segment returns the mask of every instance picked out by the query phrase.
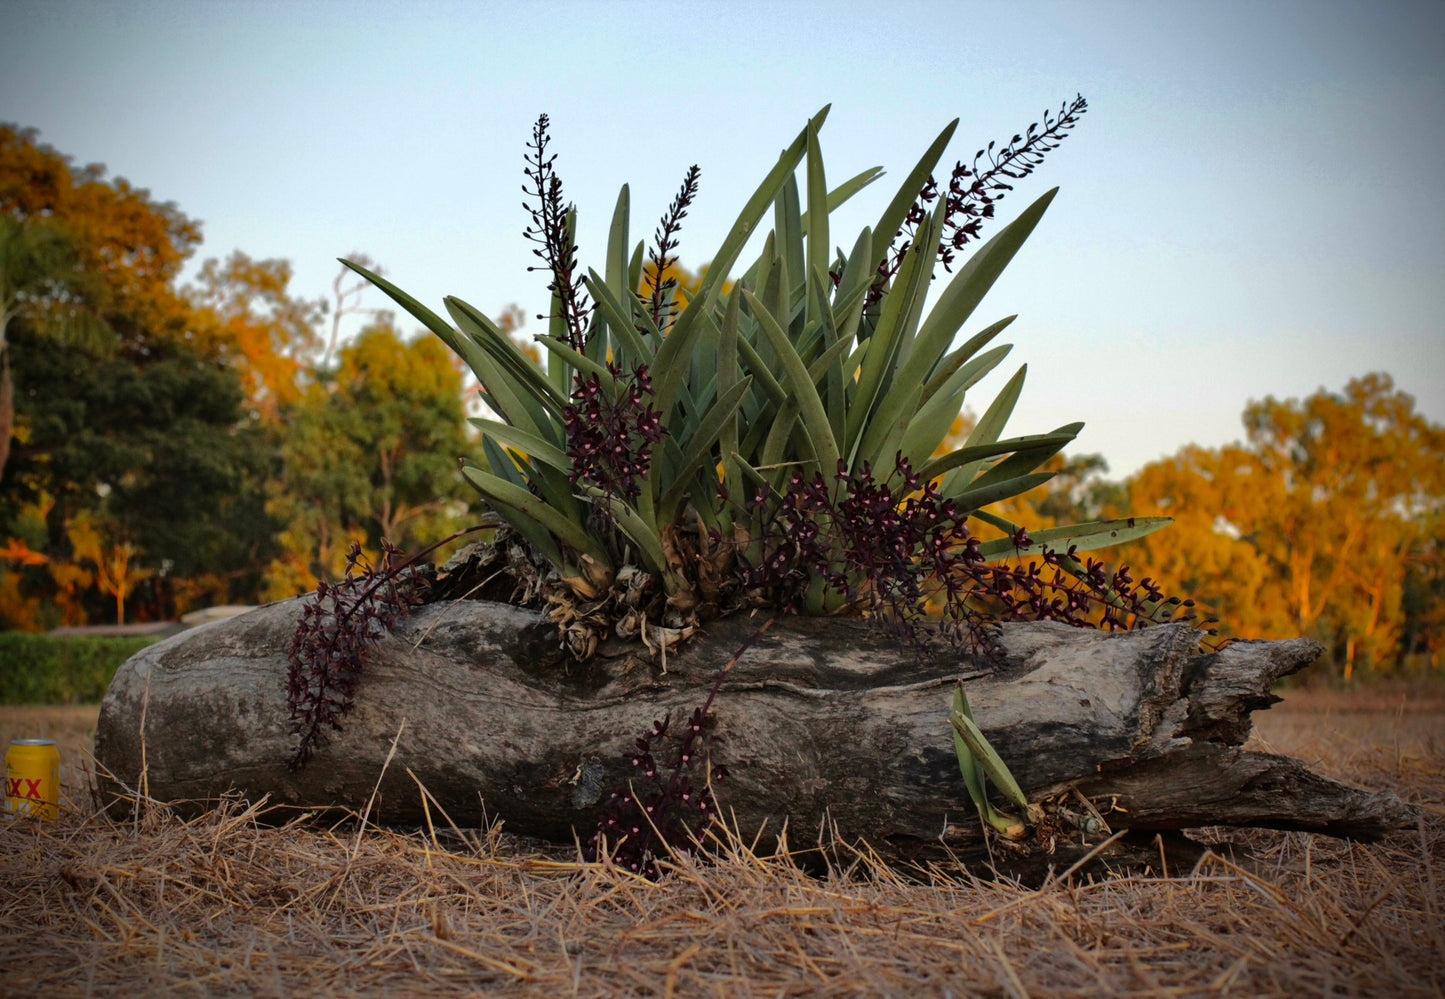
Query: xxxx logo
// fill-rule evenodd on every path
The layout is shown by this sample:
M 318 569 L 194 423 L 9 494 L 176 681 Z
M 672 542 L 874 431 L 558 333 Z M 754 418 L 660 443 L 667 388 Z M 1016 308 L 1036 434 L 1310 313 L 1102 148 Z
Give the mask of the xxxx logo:
M 7 778 L 7 797 L 22 798 L 39 800 L 43 797 L 40 790 L 41 779 L 32 780 L 27 778 Z

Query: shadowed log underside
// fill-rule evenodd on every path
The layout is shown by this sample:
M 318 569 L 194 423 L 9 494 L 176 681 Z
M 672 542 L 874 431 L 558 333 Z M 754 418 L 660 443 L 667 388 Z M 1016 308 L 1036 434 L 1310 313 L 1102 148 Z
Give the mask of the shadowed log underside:
M 1080 858 L 1113 829 L 1148 833 L 1214 825 L 1274 827 L 1369 839 L 1414 822 L 1412 810 L 1393 795 L 1362 791 L 1313 774 L 1298 760 L 1242 750 L 1252 711 L 1272 704 L 1271 684 L 1315 660 L 1321 648 L 1310 640 L 1236 643 L 1217 653 L 1200 653 L 1197 632 L 1178 624 L 1111 636 L 1048 623 L 1004 625 L 999 659 L 985 665 L 942 649 L 927 663 L 886 633 L 854 620 L 789 618 L 779 622 L 742 658 L 715 704 L 707 749 L 711 764 L 727 766 L 718 802 L 745 839 L 769 843 L 784 827 L 792 847 L 811 846 L 825 829 L 847 841 L 863 839 L 888 861 L 994 860 L 1001 869 L 1033 874 Z M 292 599 L 177 636 L 141 652 L 122 667 L 104 700 L 97 733 L 97 760 L 113 777 L 102 790 L 118 796 L 142 786 L 156 800 L 204 802 L 230 792 L 302 807 L 364 808 L 377 789 L 369 817 L 383 823 L 416 824 L 425 820 L 418 781 L 458 826 L 502 819 L 512 832 L 568 843 L 591 836 L 601 795 L 633 778 L 627 753 L 656 718 L 685 719 L 703 700 L 717 671 L 756 628 L 759 620 L 736 617 L 716 622 L 668 658 L 666 674 L 637 646 L 618 646 L 579 666 L 561 656 L 552 626 L 534 612 L 480 600 L 424 605 L 377 646 L 366 665 L 354 712 L 302 770 L 287 767 L 294 745 L 286 705 L 287 652 L 301 607 Z M 1041 838 L 989 851 L 959 773 L 947 719 L 954 681 L 961 676 L 983 730 L 1031 798 L 1064 805 Z M 1087 811 L 1086 797 L 1107 824 L 1088 838 L 1060 820 Z

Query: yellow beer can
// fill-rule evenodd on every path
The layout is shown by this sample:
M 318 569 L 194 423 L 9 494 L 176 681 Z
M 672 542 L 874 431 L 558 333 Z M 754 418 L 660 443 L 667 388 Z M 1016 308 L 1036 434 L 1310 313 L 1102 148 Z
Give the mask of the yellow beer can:
M 6 794 L 4 810 L 7 817 L 29 815 L 44 819 L 58 818 L 60 785 L 59 776 L 60 753 L 53 740 L 37 739 L 17 739 L 12 741 L 6 756 Z

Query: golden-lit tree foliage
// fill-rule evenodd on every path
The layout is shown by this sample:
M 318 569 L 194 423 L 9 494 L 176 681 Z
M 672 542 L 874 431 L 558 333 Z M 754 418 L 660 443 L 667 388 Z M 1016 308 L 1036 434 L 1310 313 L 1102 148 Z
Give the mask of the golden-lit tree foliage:
M 117 624 L 125 624 L 125 601 L 139 583 L 155 575 L 155 570 L 136 564 L 137 548 L 129 539 L 117 538 L 115 526 L 105 524 L 85 511 L 69 521 L 68 528 L 76 564 L 89 566 L 97 586 L 115 600 Z
M 39 141 L 35 131 L 0 124 L 0 383 L 0 509 L 0 540 L 16 539 L 0 558 L 0 626 L 35 628 L 103 619 L 112 598 L 117 616 L 179 612 L 198 601 L 255 599 L 264 566 L 277 551 L 346 549 L 352 535 L 320 544 L 300 514 L 276 522 L 269 506 L 298 510 L 308 501 L 307 482 L 327 475 L 366 516 L 324 520 L 354 527 L 375 545 L 377 531 L 395 533 L 398 544 L 433 529 L 463 490 L 455 464 L 464 437 L 458 370 L 451 355 L 433 342 L 388 354 L 367 338 L 341 351 L 339 369 L 331 367 L 319 332 L 326 305 L 292 295 L 290 263 L 238 253 L 204 263 L 193 287 L 179 286 L 182 268 L 201 242 L 200 226 L 175 207 L 95 165 L 82 167 Z M 307 558 L 297 579 L 314 586 L 316 570 L 332 573 L 340 561 Z M 152 573 L 160 578 L 142 605 L 133 585 Z M 338 285 L 338 313 L 366 312 Z M 286 462 L 278 451 L 306 452 L 306 460 Z M 343 421 L 332 412 L 356 406 Z M 296 492 L 289 505 L 276 496 Z
M 368 326 L 338 353 L 339 368 L 328 381 L 311 384 L 283 412 L 286 432 L 281 442 L 281 474 L 270 486 L 267 509 L 280 525 L 281 554 L 267 570 L 265 596 L 275 599 L 313 588 L 320 579 L 338 577 L 344 568 L 345 554 L 356 539 L 374 553 L 384 537 L 400 548 L 421 547 L 463 527 L 470 494 L 457 471 L 457 460 L 471 448 L 465 434 L 461 372 L 453 354 L 431 335 L 407 342 L 387 321 Z
M 1170 516 L 1175 522 L 1168 528 L 1125 547 L 1118 556 L 1161 581 L 1169 592 L 1196 598 L 1208 616 L 1220 620 L 1223 633 L 1241 637 L 1292 637 L 1300 632 L 1283 599 L 1265 553 L 1241 539 L 1234 521 L 1224 511 L 1237 491 L 1251 457 L 1240 448 L 1208 449 L 1189 444 L 1172 457 L 1146 466 L 1128 481 L 1129 514 Z M 1236 504 L 1230 507 L 1237 518 L 1247 516 Z
M 103 165 L 75 166 L 68 157 L 39 142 L 36 131 L 0 123 L 0 213 L 22 222 L 44 219 L 60 226 L 73 237 L 82 270 L 96 277 L 105 289 L 105 300 L 100 304 L 123 340 L 141 339 L 176 327 L 176 318 L 186 310 L 174 284 L 184 264 L 201 240 L 200 224 L 184 215 L 173 203 L 153 201 L 148 190 L 135 187 L 123 178 L 106 179 Z
M 1445 663 L 1445 510 L 1438 510 L 1427 520 L 1423 541 L 1408 554 L 1402 601 L 1405 619 L 1400 642 L 1407 662 L 1414 662 L 1432 669 L 1440 669 Z
M 82 267 L 75 240 L 68 231 L 46 216 L 21 219 L 0 212 L 0 478 L 3 474 L 17 429 L 15 422 L 15 390 L 11 352 L 11 325 L 25 326 L 41 336 L 48 347 L 61 348 L 99 341 L 108 345 L 114 334 L 102 316 L 98 302 L 100 283 Z
M 253 407 L 264 418 L 274 418 L 281 404 L 295 397 L 300 365 L 322 345 L 316 328 L 326 310 L 325 302 L 297 300 L 287 293 L 292 268 L 285 260 L 255 259 L 238 250 L 224 261 L 210 260 L 203 265 L 196 289 L 181 289 L 177 283 L 183 266 L 201 243 L 201 227 L 170 202 L 160 202 L 122 178 L 107 178 L 103 165 L 74 166 L 70 158 L 39 142 L 36 131 L 0 124 L 0 215 L 29 228 L 44 225 L 67 237 L 69 270 L 86 278 L 81 296 L 92 314 L 122 348 L 145 350 L 147 342 L 166 337 L 180 338 L 206 358 L 223 360 L 240 371 Z M 74 304 L 76 284 L 67 278 L 64 304 Z
M 1203 617 L 1216 619 L 1223 635 L 1274 639 L 1308 635 L 1323 640 L 1346 680 L 1364 666 L 1381 671 L 1412 661 L 1439 667 L 1445 642 L 1445 430 L 1425 420 L 1386 374 L 1373 374 L 1351 381 L 1342 393 L 1319 392 L 1303 400 L 1266 399 L 1249 404 L 1244 414 L 1247 442 L 1214 449 L 1188 444 L 1171 457 L 1145 466 L 1124 484 L 1107 481 L 1102 456 L 1057 454 L 1040 468 L 1056 475 L 1047 485 L 994 507 L 1000 517 L 1035 530 L 1065 523 L 1129 516 L 1169 516 L 1172 526 L 1112 552 L 1110 562 L 1128 564 L 1135 578 L 1153 577 L 1167 593 L 1197 600 Z M 975 423 L 967 411 L 956 419 L 945 447 L 960 447 Z M 996 537 L 1002 532 L 977 524 L 981 536 Z
M 205 261 L 192 296 L 196 312 L 187 334 L 204 355 L 223 359 L 240 371 L 248 403 L 255 414 L 265 421 L 275 421 L 283 407 L 299 398 L 302 372 L 311 355 L 322 346 L 317 327 L 327 309 L 323 300 L 309 301 L 294 298 L 287 291 L 292 274 L 290 262 L 277 259 L 257 260 L 238 250 L 223 262 L 213 259 Z
M 1425 556 L 1445 501 L 1445 430 L 1415 412 L 1413 397 L 1396 390 L 1388 375 L 1373 374 L 1350 381 L 1343 393 L 1318 392 L 1304 400 L 1267 399 L 1250 404 L 1244 415 L 1247 443 L 1210 450 L 1190 445 L 1171 459 L 1145 467 L 1129 483 L 1129 513 L 1175 517 L 1175 526 L 1133 544 L 1127 553 L 1180 592 L 1190 594 L 1217 614 L 1227 632 L 1246 637 L 1279 638 L 1302 634 L 1326 640 L 1348 679 L 1360 663 L 1383 668 L 1399 662 L 1405 618 L 1404 593 L 1411 562 Z
M 1120 486 L 1107 480 L 1108 464 L 1101 454 L 1072 455 L 1061 451 L 1043 463 L 1037 471 L 1052 473 L 1055 477 L 1042 487 L 994 504 L 989 510 L 1005 519 L 1034 530 L 1101 519 L 1104 510 L 1118 505 Z M 935 453 L 942 454 L 964 446 L 977 421 L 971 412 L 965 410 L 955 418 L 947 436 Z M 982 538 L 989 539 L 1002 536 L 1003 532 L 989 525 L 975 521 L 969 526 Z

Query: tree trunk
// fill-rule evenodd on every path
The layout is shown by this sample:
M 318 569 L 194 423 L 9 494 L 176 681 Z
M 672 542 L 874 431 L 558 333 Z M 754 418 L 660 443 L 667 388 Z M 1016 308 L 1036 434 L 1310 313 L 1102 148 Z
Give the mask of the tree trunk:
M 1311 663 L 1322 651 L 1315 641 L 1240 642 L 1212 654 L 1200 653 L 1198 632 L 1178 624 L 1111 636 L 1052 624 L 1006 624 L 995 659 L 987 664 L 938 649 L 930 662 L 865 622 L 787 617 L 744 654 L 715 701 L 706 751 L 711 766 L 726 765 L 718 803 L 745 840 L 769 843 L 782 829 L 795 849 L 819 839 L 865 840 L 888 861 L 996 860 L 1001 869 L 1034 874 L 1081 857 L 1112 830 L 1163 831 L 1210 825 L 1265 826 L 1371 839 L 1415 820 L 1396 796 L 1356 790 L 1315 775 L 1297 760 L 1243 750 L 1252 711 L 1272 704 L 1271 683 Z M 299 597 L 176 636 L 133 657 L 118 673 L 102 705 L 96 758 L 113 776 L 101 788 L 123 802 L 126 787 L 158 799 L 202 801 L 230 792 L 302 807 L 367 808 L 373 821 L 416 825 L 426 819 L 419 783 L 456 824 L 466 827 L 501 818 L 509 831 L 566 843 L 590 838 L 605 792 L 635 779 L 628 753 L 656 719 L 671 715 L 677 728 L 703 702 L 715 675 L 760 623 L 742 616 L 716 621 L 667 658 L 666 673 L 638 646 L 615 645 L 580 666 L 562 657 L 553 626 L 537 613 L 487 601 L 425 605 L 374 648 L 345 727 L 295 773 L 286 767 L 294 745 L 287 713 L 287 652 L 301 607 Z M 1047 802 L 1043 835 L 1004 848 L 985 839 L 961 778 L 947 719 L 955 679 L 962 677 L 980 726 L 1032 800 Z M 1067 823 L 1093 807 L 1106 824 L 1086 836 Z
M 14 432 L 15 415 L 13 378 L 9 361 L 8 345 L 4 341 L 3 334 L 0 334 L 0 480 L 3 480 L 4 471 L 7 464 Z

